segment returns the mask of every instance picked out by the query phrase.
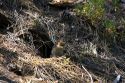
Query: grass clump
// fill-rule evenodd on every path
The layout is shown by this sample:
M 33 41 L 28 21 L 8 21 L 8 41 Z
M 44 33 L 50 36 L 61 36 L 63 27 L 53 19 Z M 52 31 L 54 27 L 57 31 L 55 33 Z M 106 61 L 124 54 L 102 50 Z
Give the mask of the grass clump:
M 94 23 L 94 25 L 99 22 L 102 18 L 104 14 L 105 11 L 104 6 L 105 0 L 90 0 L 90 1 L 82 5 L 78 5 L 76 8 L 76 11 L 78 15 L 83 15 L 88 17 L 88 20 L 89 18 L 92 22 L 93 25 Z
M 115 22 L 113 20 L 105 19 L 103 25 L 105 28 L 107 33 L 112 35 L 116 33 L 116 29 Z

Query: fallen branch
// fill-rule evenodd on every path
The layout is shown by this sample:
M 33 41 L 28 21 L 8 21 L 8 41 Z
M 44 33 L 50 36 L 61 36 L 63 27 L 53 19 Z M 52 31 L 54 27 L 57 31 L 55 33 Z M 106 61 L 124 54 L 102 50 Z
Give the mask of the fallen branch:
M 91 80 L 91 82 L 89 83 L 93 83 L 93 80 L 91 75 L 83 65 L 82 66 L 82 67 L 89 76 Z

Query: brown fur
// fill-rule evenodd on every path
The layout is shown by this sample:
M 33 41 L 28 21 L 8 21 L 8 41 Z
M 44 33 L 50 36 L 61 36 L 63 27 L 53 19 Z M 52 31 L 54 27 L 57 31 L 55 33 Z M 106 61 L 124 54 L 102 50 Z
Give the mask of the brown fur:
M 64 53 L 64 47 L 65 43 L 63 41 L 59 41 L 56 46 L 57 47 L 53 48 L 52 53 L 53 56 L 62 56 Z

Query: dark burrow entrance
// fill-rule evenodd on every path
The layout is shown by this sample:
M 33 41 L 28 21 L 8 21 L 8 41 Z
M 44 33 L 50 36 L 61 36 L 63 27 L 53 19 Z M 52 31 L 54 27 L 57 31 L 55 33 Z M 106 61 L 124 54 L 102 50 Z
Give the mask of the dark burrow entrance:
M 11 25 L 10 19 L 6 17 L 6 16 L 0 13 L 0 32 L 1 34 L 5 34 L 7 31 L 7 27 Z
M 29 39 L 30 37 L 28 36 L 32 36 L 33 42 L 34 45 L 36 50 L 36 54 L 40 55 L 42 58 L 50 58 L 51 52 L 54 45 L 54 44 L 49 37 L 48 33 L 46 33 L 48 32 L 43 29 L 39 28 L 32 28 L 34 29 L 30 29 L 28 30 L 29 34 L 27 33 L 24 34 L 19 37 L 24 39 L 23 40 L 27 42 L 31 42 L 31 39 Z

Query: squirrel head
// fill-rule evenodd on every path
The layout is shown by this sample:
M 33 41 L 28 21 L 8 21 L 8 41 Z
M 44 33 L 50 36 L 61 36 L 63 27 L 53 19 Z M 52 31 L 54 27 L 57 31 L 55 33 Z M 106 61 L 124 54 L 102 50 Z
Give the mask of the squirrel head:
M 59 47 L 63 48 L 65 44 L 61 39 L 58 43 L 57 41 L 57 47 Z

